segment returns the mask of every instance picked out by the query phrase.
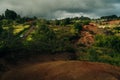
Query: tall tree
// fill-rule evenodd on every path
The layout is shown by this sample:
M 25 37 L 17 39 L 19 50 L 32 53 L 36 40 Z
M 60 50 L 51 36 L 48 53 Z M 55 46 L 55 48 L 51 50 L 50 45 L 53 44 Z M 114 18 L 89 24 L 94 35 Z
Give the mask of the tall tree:
M 3 30 L 2 26 L 2 22 L 0 20 L 0 34 L 1 34 Z
M 18 17 L 16 12 L 12 10 L 7 9 L 5 12 L 5 18 L 14 20 Z
M 65 25 L 63 26 L 70 24 L 70 18 L 66 18 L 61 21 L 61 25 Z
M 3 13 L 1 16 L 0 14 L 0 20 L 3 20 L 5 17 Z

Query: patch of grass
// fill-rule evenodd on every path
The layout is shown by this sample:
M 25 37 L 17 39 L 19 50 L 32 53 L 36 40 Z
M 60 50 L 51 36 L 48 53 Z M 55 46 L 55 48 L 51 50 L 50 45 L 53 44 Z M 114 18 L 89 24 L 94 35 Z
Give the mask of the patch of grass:
M 29 28 L 31 26 L 27 25 L 23 26 L 24 25 L 18 25 L 13 27 L 14 29 L 13 34 L 15 35 L 24 30 L 25 29 Z

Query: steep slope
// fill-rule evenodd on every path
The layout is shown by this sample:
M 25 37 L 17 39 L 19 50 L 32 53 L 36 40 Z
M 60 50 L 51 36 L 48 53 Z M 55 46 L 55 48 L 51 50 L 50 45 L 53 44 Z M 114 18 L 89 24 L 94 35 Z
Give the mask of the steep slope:
M 119 67 L 115 67 L 107 64 L 99 63 L 86 62 L 74 61 L 58 61 L 54 62 L 50 62 L 38 64 L 33 65 L 29 65 L 28 67 L 19 68 L 8 72 L 3 76 L 2 80 L 120 80 L 120 69 Z

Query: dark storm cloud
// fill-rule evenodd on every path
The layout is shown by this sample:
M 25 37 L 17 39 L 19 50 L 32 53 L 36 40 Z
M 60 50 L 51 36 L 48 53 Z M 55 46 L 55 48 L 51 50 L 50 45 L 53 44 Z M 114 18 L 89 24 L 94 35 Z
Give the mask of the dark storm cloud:
M 92 17 L 94 17 L 111 14 L 118 14 L 119 16 L 120 12 L 118 8 L 119 6 L 120 8 L 120 0 L 0 0 L 0 13 L 4 12 L 6 8 L 7 9 L 10 9 L 15 10 L 15 11 L 23 16 L 36 16 L 46 18 L 57 18 L 72 17 L 84 15 Z

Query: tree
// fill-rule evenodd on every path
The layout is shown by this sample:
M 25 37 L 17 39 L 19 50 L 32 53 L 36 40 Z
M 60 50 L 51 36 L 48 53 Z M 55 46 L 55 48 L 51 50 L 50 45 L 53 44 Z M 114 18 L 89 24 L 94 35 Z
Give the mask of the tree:
M 70 24 L 70 18 L 66 18 L 61 21 L 61 25 L 65 25 L 63 26 Z
M 2 56 L 6 54 L 5 53 L 9 52 L 8 49 L 9 47 L 10 49 L 10 45 L 11 46 L 13 41 L 14 41 L 13 37 L 13 33 L 12 30 L 13 32 L 13 27 L 9 25 L 8 24 L 9 28 L 7 30 L 3 30 L 2 28 L 2 31 L 0 35 L 0 54 L 1 52 L 0 56 Z M 4 54 L 3 54 L 3 53 L 4 53 Z
M 78 23 L 75 23 L 74 26 L 74 28 L 78 30 L 78 32 L 82 30 L 82 24 Z
M 46 41 L 54 39 L 55 35 L 53 31 L 48 28 L 49 27 L 43 24 L 38 24 L 39 26 L 38 31 L 37 29 L 35 36 L 36 34 L 36 39 L 37 39 L 41 40 Z
M 30 45 L 33 45 L 29 47 L 32 48 L 32 50 L 34 50 L 40 52 L 52 52 L 53 51 L 55 46 L 54 45 L 56 37 L 55 33 L 51 30 L 47 27 L 49 26 L 44 25 L 46 24 L 38 23 L 38 28 L 32 38 L 34 39 L 32 40 Z M 27 45 L 29 46 L 29 44 Z
M 1 16 L 0 14 L 0 20 L 6 19 L 5 18 L 4 14 L 3 13 Z
M 81 24 L 77 22 L 78 23 L 74 23 L 74 24 L 71 28 L 70 32 L 73 34 L 74 34 L 74 38 L 77 38 L 79 35 L 79 33 L 82 29 L 82 24 Z
M 111 15 L 107 16 L 102 16 L 101 19 L 105 19 L 110 20 L 118 19 L 119 17 L 116 15 Z
M 1 34 L 3 30 L 2 26 L 2 22 L 0 20 L 0 34 Z
M 92 20 L 88 17 L 86 17 L 82 16 L 78 19 L 83 20 Z
M 0 14 L 0 20 L 2 20 L 2 16 Z
M 5 12 L 5 18 L 8 19 L 14 20 L 18 18 L 16 17 L 18 17 L 16 12 L 11 10 L 8 10 L 8 8 Z
M 56 19 L 54 22 L 55 25 L 60 25 L 60 21 Z

